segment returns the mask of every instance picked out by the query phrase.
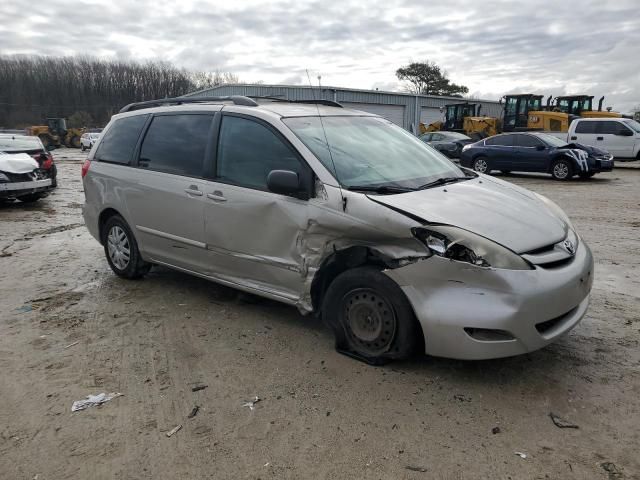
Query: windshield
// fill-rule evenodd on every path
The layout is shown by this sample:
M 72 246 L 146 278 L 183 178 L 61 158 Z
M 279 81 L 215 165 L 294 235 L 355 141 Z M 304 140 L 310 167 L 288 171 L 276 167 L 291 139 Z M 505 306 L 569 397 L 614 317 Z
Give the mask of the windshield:
M 638 121 L 634 120 L 627 120 L 623 123 L 629 127 L 636 132 L 640 133 L 640 124 Z
M 21 136 L 17 135 L 15 136 L 4 136 L 0 137 L 0 151 L 14 151 L 31 150 L 42 149 L 43 147 L 38 137 L 33 137 Z
M 539 138 L 541 140 L 549 145 L 556 147 L 561 147 L 567 145 L 567 142 L 551 135 L 540 133 L 535 134 L 535 136 Z
M 338 180 L 346 188 L 358 186 L 391 186 L 405 188 L 417 188 L 436 179 L 446 177 L 466 178 L 464 173 L 442 155 L 409 133 L 386 120 L 374 117 L 343 116 L 345 117 L 322 117 L 326 137 L 319 117 L 295 117 L 282 120 Z M 327 147 L 327 140 L 329 144 L 333 162 Z

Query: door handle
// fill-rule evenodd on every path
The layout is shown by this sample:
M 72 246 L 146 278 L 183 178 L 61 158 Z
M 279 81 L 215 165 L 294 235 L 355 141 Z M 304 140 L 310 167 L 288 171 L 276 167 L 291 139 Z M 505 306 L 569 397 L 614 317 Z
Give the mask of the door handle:
M 224 202 L 228 200 L 226 199 L 221 191 L 215 191 L 212 193 L 208 193 L 207 196 L 209 199 L 220 202 Z
M 577 140 L 577 136 L 571 136 L 571 140 Z
M 603 139 L 603 137 L 597 137 L 596 140 L 602 141 Z
M 203 192 L 199 190 L 197 186 L 196 185 L 192 185 L 185 189 L 185 191 L 188 195 L 197 196 L 202 196 L 203 194 Z

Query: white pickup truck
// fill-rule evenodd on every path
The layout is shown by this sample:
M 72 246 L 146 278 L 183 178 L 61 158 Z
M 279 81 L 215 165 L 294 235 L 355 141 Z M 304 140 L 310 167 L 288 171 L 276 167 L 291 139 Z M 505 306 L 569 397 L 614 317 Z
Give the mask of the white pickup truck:
M 567 133 L 555 132 L 546 132 L 568 143 L 575 143 L 594 146 L 607 151 L 617 160 L 640 160 L 640 122 L 629 118 L 580 118 L 573 121 Z

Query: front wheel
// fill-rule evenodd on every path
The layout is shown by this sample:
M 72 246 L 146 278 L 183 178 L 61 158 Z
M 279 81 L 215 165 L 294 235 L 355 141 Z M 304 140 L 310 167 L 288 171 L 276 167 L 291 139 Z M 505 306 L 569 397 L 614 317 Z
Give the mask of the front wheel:
M 102 242 L 104 246 L 105 253 L 108 263 L 115 274 L 123 278 L 132 279 L 141 278 L 150 271 L 151 264 L 143 260 L 140 254 L 136 240 L 131 230 L 128 225 L 122 217 L 118 215 L 114 215 L 107 220 L 102 230 L 103 234 Z
M 46 196 L 46 194 L 41 194 L 35 193 L 37 194 L 29 194 L 18 197 L 18 198 L 21 202 L 28 203 L 33 203 L 37 201 Z
M 326 323 L 330 325 L 336 335 L 336 348 L 340 352 L 371 364 L 382 364 L 394 359 L 406 359 L 415 351 L 421 337 L 412 308 L 405 295 L 395 282 L 375 268 L 369 267 L 358 267 L 341 273 L 330 285 L 323 300 L 322 315 Z
M 559 159 L 553 163 L 551 172 L 554 179 L 562 181 L 570 179 L 573 175 L 573 169 L 572 165 L 568 160 L 564 159 Z
M 487 174 L 490 172 L 489 163 L 487 157 L 483 156 L 478 156 L 473 162 L 472 166 L 473 170 L 479 173 Z

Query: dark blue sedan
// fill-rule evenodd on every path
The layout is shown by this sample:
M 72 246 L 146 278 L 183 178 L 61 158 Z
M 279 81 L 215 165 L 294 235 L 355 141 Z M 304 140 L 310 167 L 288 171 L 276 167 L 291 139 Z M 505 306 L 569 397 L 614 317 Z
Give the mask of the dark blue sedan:
M 567 180 L 577 175 L 583 178 L 588 178 L 600 172 L 612 170 L 614 164 L 612 155 L 605 151 L 594 147 L 573 143 L 569 144 L 551 135 L 541 132 L 503 133 L 463 147 L 460 164 L 481 173 L 489 173 L 494 170 L 499 170 L 506 174 L 512 171 L 523 172 L 535 172 L 548 173 L 558 180 Z

